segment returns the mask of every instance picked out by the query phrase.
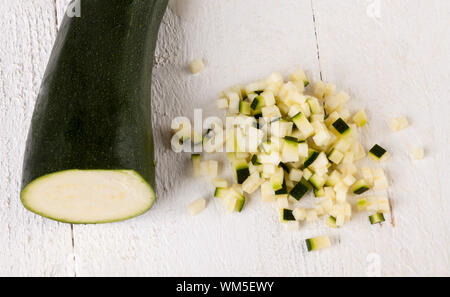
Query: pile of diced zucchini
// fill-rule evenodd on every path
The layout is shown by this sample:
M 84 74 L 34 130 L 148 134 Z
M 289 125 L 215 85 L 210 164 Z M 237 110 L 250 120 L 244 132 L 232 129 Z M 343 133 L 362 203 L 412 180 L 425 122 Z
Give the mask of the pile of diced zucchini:
M 213 143 L 213 151 L 226 150 L 236 178 L 232 185 L 222 178 L 216 178 L 218 165 L 216 161 L 201 161 L 200 155 L 191 155 L 195 176 L 212 176 L 215 188 L 215 197 L 222 202 L 228 212 L 241 212 L 244 208 L 247 194 L 252 194 L 260 188 L 263 202 L 273 202 L 278 210 L 282 222 L 289 224 L 290 228 L 297 229 L 300 221 L 314 222 L 322 217 L 326 225 L 335 228 L 341 227 L 350 220 L 354 209 L 368 213 L 370 222 L 376 224 L 384 221 L 384 215 L 390 211 L 388 198 L 380 196 L 363 196 L 369 191 L 380 191 L 388 189 L 388 181 L 383 169 L 366 167 L 358 168 L 356 162 L 367 157 L 366 150 L 359 140 L 359 134 L 368 121 L 364 109 L 353 113 L 345 106 L 351 97 L 345 92 L 337 92 L 335 85 L 319 81 L 313 87 L 301 69 L 291 74 L 287 83 L 279 73 L 273 73 L 266 79 L 244 86 L 237 86 L 223 92 L 223 97 L 217 101 L 218 108 L 227 110 L 227 116 L 234 124 L 229 126 L 229 120 L 224 127 L 211 127 L 203 138 L 203 143 L 208 142 Z M 387 150 L 376 144 L 367 151 L 370 157 L 378 161 L 385 159 L 388 154 Z M 310 191 L 316 197 L 314 207 L 304 208 L 301 201 Z M 323 238 L 319 241 L 310 239 L 307 249 L 314 250 L 316 246 L 329 246 L 329 240 Z M 396 128 L 404 124 L 393 123 Z

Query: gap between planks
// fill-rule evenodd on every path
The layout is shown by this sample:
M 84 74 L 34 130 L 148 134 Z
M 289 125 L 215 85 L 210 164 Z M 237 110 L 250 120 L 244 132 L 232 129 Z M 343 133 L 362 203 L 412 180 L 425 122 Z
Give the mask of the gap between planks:
M 318 38 L 318 34 L 317 29 L 315 12 L 314 7 L 314 0 L 311 0 L 310 3 L 311 3 L 312 17 L 314 29 L 316 44 L 317 55 L 319 67 L 320 79 L 321 80 L 323 81 L 323 77 L 322 73 L 320 57 L 320 52 Z

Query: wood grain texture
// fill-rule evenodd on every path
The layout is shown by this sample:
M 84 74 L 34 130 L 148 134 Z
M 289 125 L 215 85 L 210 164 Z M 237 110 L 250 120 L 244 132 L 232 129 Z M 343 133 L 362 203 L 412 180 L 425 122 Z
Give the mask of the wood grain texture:
M 369 124 L 364 141 L 368 150 L 375 143 L 379 143 L 390 149 L 392 156 L 391 160 L 383 165 L 389 174 L 392 186 L 388 194 L 392 204 L 396 227 L 385 225 L 380 229 L 368 227 L 367 232 L 361 232 L 360 227 L 366 218 L 341 231 L 343 249 L 347 248 L 357 263 L 364 260 L 369 250 L 381 256 L 381 266 L 383 275 L 449 275 L 450 228 L 444 219 L 450 212 L 449 204 L 444 186 L 450 179 L 448 169 L 449 119 L 446 115 L 450 110 L 448 100 L 450 92 L 448 67 L 450 47 L 447 22 L 450 6 L 447 1 L 379 1 L 379 18 L 371 18 L 367 11 L 369 1 L 359 1 L 356 7 L 352 1 L 332 1 L 316 0 L 314 4 L 323 78 L 347 90 L 356 101 L 355 106 L 366 106 L 369 116 Z M 412 127 L 398 133 L 390 133 L 386 120 L 402 115 L 408 116 Z M 416 146 L 426 148 L 427 156 L 422 162 L 411 161 L 407 151 Z M 351 264 L 350 274 L 358 273 L 356 265 Z M 341 252 L 339 248 L 334 250 L 337 257 Z M 358 242 L 358 249 L 350 248 Z
M 94 226 L 74 226 L 58 224 L 33 215 L 23 210 L 18 197 L 23 148 L 34 102 L 57 29 L 69 0 L 0 0 L 0 10 L 2 31 L 0 53 L 0 275 L 163 276 L 359 276 L 368 274 L 374 255 L 380 258 L 381 275 L 448 275 L 450 230 L 444 219 L 450 211 L 444 187 L 449 179 L 447 149 L 449 142 L 449 74 L 448 67 L 450 47 L 447 20 L 450 9 L 448 1 L 388 0 L 335 1 L 331 0 L 227 0 L 173 0 L 162 24 L 155 62 L 153 89 L 153 121 L 156 146 L 158 199 L 153 210 L 141 217 L 122 223 Z M 301 232 L 291 233 L 283 228 L 273 207 L 262 204 L 257 195 L 251 199 L 243 214 L 228 215 L 211 199 L 213 190 L 208 180 L 191 179 L 189 156 L 172 153 L 169 146 L 170 122 L 177 115 L 193 116 L 193 108 L 203 108 L 204 115 L 219 115 L 214 102 L 221 90 L 238 83 L 248 82 L 264 77 L 274 70 L 286 74 L 300 66 L 315 80 L 321 76 L 350 93 L 354 99 L 353 107 L 367 107 L 370 123 L 364 132 L 364 144 L 367 148 L 377 142 L 391 149 L 391 162 L 382 165 L 389 174 L 392 187 L 389 191 L 396 225 L 370 226 L 365 215 L 356 215 L 350 224 L 338 231 L 331 231 L 321 223 L 303 226 Z M 331 234 L 334 248 L 317 253 L 307 253 L 302 240 L 322 234 Z M 394 134 L 388 131 L 386 120 L 397 115 L 407 115 L 412 124 L 407 130 Z M 208 208 L 199 217 L 191 218 L 185 206 L 201 196 L 209 199 Z M 408 146 L 426 146 L 426 160 L 412 163 L 407 154 Z M 194 58 L 203 58 L 208 66 L 200 75 L 193 76 L 188 72 L 187 63 Z M 375 3 L 380 5 L 379 17 L 367 12 Z M 221 172 L 230 172 L 227 165 Z
M 0 38 L 0 155 L 0 276 L 68 276 L 73 275 L 73 259 L 70 226 L 53 222 L 31 214 L 22 207 L 19 195 L 22 163 L 22 159 L 26 137 L 36 97 L 56 33 L 53 2 L 40 0 L 26 1 L 2 1 L 0 3 L 0 24 L 1 30 Z

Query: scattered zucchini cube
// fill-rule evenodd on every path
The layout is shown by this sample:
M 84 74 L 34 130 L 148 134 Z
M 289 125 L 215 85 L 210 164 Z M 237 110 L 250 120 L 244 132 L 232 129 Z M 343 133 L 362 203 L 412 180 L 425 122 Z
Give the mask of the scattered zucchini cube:
M 309 252 L 318 250 L 328 248 L 332 245 L 328 236 L 320 236 L 322 237 L 318 237 L 307 239 L 306 241 L 306 245 Z
M 378 213 L 376 214 L 375 214 L 371 216 L 369 216 L 370 223 L 373 225 L 375 224 L 379 224 L 386 221 L 385 220 L 383 213 L 382 215 L 382 213 Z
M 370 156 L 375 160 L 379 161 L 380 160 L 385 156 L 386 156 L 387 152 L 385 149 L 377 144 L 375 144 L 369 152 L 369 156 Z

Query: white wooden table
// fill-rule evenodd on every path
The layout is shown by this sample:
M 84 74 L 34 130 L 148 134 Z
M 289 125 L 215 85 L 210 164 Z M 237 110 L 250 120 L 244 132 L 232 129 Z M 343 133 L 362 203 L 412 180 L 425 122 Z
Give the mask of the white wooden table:
M 144 216 L 122 223 L 94 226 L 73 226 L 54 222 L 31 214 L 22 207 L 19 198 L 22 157 L 26 135 L 37 93 L 67 0 L 0 0 L 0 276 L 301 276 L 363 276 L 378 269 L 385 276 L 449 275 L 450 239 L 449 215 L 450 207 L 447 184 L 450 180 L 448 150 L 449 146 L 450 110 L 450 34 L 449 30 L 450 2 L 443 0 L 345 0 L 179 0 L 172 2 L 161 29 L 154 73 L 153 92 L 154 133 L 156 144 L 158 201 L 153 209 Z M 185 208 L 194 198 L 211 196 L 212 188 L 207 181 L 189 178 L 189 156 L 174 154 L 169 148 L 170 120 L 182 114 L 192 117 L 193 107 L 202 107 L 207 115 L 217 114 L 214 101 L 221 90 L 234 84 L 259 79 L 276 70 L 285 74 L 299 66 L 304 68 L 312 78 L 333 82 L 351 94 L 357 106 L 366 107 L 370 118 L 364 144 L 379 142 L 391 148 L 392 160 L 385 164 L 392 186 L 389 192 L 396 225 L 370 226 L 365 216 L 356 216 L 349 225 L 338 231 L 331 231 L 320 224 L 304 227 L 301 232 L 292 233 L 282 228 L 273 209 L 253 198 L 242 215 L 228 215 L 213 201 L 201 216 L 191 218 Z M 316 253 L 306 253 L 303 238 L 323 233 L 331 234 L 336 244 L 330 249 Z M 410 128 L 397 134 L 388 132 L 386 120 L 397 115 L 407 115 L 412 123 Z M 187 72 L 188 61 L 197 57 L 205 58 L 207 69 L 196 77 Z M 425 161 L 412 162 L 407 154 L 408 146 L 423 146 L 427 149 Z

